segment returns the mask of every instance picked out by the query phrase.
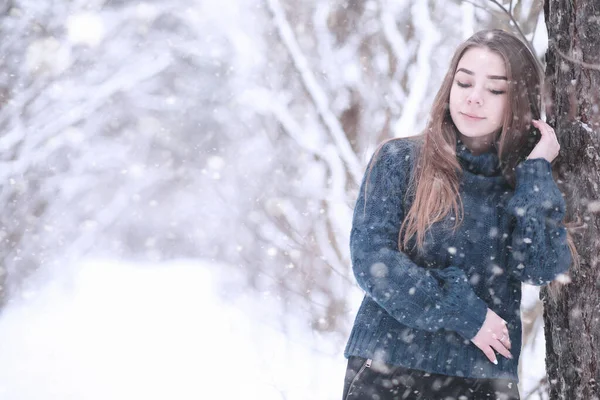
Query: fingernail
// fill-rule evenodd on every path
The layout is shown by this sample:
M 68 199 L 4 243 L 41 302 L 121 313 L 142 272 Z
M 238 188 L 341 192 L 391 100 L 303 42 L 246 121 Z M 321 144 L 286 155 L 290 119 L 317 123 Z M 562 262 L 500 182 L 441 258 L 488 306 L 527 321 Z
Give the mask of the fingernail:
M 508 357 L 509 359 L 513 359 L 513 357 L 510 353 Z
M 495 360 L 492 362 L 496 365 L 499 363 L 497 362 L 499 361 Z

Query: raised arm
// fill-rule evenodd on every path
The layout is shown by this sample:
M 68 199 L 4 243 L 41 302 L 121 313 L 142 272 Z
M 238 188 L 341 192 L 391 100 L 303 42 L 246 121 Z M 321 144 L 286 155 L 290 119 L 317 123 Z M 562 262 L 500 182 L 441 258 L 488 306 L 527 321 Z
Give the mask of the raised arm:
M 398 234 L 405 213 L 402 200 L 412 168 L 414 144 L 401 139 L 387 142 L 370 162 L 361 185 L 354 212 L 350 242 L 353 270 L 359 286 L 387 312 L 398 321 L 407 326 L 428 331 L 436 331 L 443 328 L 457 332 L 466 339 L 473 339 L 485 320 L 487 309 L 486 303 L 475 295 L 464 273 L 460 268 L 453 266 L 440 270 L 420 267 L 398 248 Z
M 555 279 L 558 275 L 567 271 L 572 261 L 566 238 L 566 229 L 562 223 L 566 209 L 565 200 L 553 179 L 550 162 L 543 158 L 534 158 L 522 161 L 516 168 L 516 184 L 515 193 L 508 203 L 508 211 L 513 218 L 511 245 L 509 249 L 508 266 L 509 271 L 520 280 L 526 283 L 540 286 L 548 283 Z

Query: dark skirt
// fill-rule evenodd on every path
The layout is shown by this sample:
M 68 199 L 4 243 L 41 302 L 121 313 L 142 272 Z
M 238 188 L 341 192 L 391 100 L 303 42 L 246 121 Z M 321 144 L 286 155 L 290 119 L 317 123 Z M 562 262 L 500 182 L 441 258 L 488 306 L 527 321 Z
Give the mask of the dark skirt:
M 403 367 L 377 363 L 358 357 L 349 357 L 344 384 L 343 400 L 485 400 L 520 400 L 517 381 L 503 379 L 483 379 L 456 377 L 432 373 Z

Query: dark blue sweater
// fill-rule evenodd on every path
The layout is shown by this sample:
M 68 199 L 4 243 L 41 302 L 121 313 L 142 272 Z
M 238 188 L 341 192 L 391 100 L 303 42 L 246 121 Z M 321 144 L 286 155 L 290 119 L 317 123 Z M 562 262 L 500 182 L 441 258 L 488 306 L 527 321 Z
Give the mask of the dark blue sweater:
M 550 163 L 542 158 L 524 160 L 516 168 L 516 189 L 512 189 L 502 175 L 495 149 L 476 156 L 458 139 L 456 147 L 458 159 L 463 169 L 460 185 L 460 193 L 464 207 L 464 219 L 456 233 L 451 234 L 455 216 L 452 212 L 442 221 L 434 224 L 426 235 L 423 254 L 419 254 L 414 250 L 398 251 L 398 233 L 406 211 L 410 206 L 413 194 L 407 190 L 416 157 L 414 152 L 422 142 L 405 139 L 388 141 L 368 164 L 372 166 L 365 199 L 365 184 L 369 169 L 363 179 L 354 211 L 350 241 L 352 267 L 359 286 L 366 292 L 355 321 L 345 352 L 346 357 L 353 355 L 378 360 L 382 362 L 446 375 L 482 378 L 503 378 L 518 381 L 517 370 L 521 344 L 521 322 L 520 318 L 521 282 L 544 286 L 566 270 L 572 262 L 562 221 L 565 211 L 565 202 L 552 176 Z M 492 364 L 480 349 L 471 342 L 485 320 L 487 307 L 507 321 L 512 345 L 512 361 L 498 354 L 498 365 Z

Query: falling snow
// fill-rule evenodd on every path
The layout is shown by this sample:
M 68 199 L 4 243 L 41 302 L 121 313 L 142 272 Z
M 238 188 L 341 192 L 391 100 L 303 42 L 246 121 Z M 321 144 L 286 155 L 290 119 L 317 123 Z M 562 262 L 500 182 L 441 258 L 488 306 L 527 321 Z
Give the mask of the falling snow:
M 238 0 L 66 1 L 13 0 L 2 14 L 2 69 L 0 91 L 4 186 L 1 194 L 2 208 L 0 294 L 5 304 L 0 320 L 0 398 L 13 400 L 170 398 L 339 399 L 344 371 L 343 346 L 363 294 L 351 275 L 349 245 L 354 202 L 366 162 L 388 130 L 392 136 L 408 136 L 421 131 L 455 45 L 478 29 L 488 26 L 494 14 L 466 2 L 447 2 L 441 5 L 415 0 L 368 2 L 354 10 L 347 1 Z M 522 393 L 527 393 L 543 375 L 543 328 L 538 315 L 523 353 Z M 543 13 L 532 14 L 532 1 L 519 1 L 521 18 L 538 23 L 526 33 L 541 58 L 548 46 Z M 393 266 L 374 262 L 368 272 L 381 280 L 393 274 Z M 523 308 L 535 310 L 538 290 L 525 286 Z M 446 248 L 448 258 L 465 260 L 465 249 L 457 244 Z M 234 359 L 243 372 L 232 386 L 230 375 L 219 373 L 230 369 Z M 600 212 L 600 202 L 591 199 L 586 205 L 590 213 Z M 509 237 L 496 227 L 489 228 L 488 238 Z M 467 282 L 475 286 L 489 278 L 474 274 Z M 491 271 L 496 277 L 504 273 L 503 266 L 493 264 Z M 408 295 L 418 295 L 416 286 L 408 288 Z M 525 216 L 525 208 L 516 208 L 516 216 Z

